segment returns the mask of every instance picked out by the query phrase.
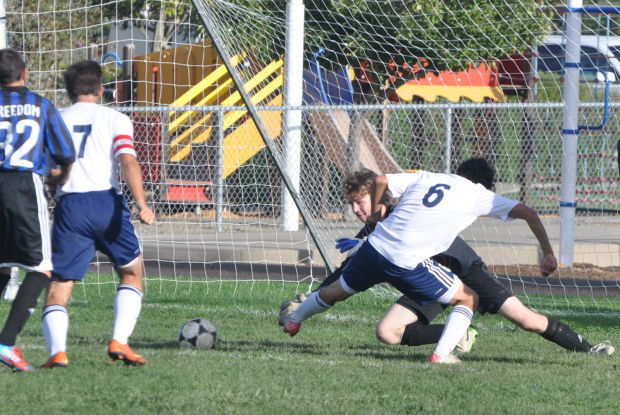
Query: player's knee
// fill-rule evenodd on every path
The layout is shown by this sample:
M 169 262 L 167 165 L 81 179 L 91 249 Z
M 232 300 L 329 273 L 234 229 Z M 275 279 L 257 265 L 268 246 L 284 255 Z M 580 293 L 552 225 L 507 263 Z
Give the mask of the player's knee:
M 131 263 L 127 265 L 118 267 L 117 271 L 119 275 L 120 283 L 126 285 L 131 285 L 139 288 L 140 290 L 142 287 L 142 265 L 141 256 L 135 260 Z
M 467 307 L 474 311 L 478 308 L 479 300 L 478 294 L 470 288 L 463 284 L 461 288 L 451 303 L 454 305 L 462 305 Z
M 383 343 L 390 345 L 395 345 L 400 343 L 400 336 L 397 329 L 394 328 L 380 322 L 376 325 L 376 338 Z
M 74 283 L 73 281 L 51 281 L 45 300 L 45 306 L 54 305 L 61 305 L 65 307 L 67 306 L 69 301 Z

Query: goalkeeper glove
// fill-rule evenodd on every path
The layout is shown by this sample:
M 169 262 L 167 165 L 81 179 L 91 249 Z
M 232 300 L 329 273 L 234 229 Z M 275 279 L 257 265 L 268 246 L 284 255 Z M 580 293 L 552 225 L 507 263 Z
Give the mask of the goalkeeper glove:
M 307 297 L 302 293 L 297 293 L 296 296 L 297 300 L 287 300 L 282 302 L 280 306 L 280 311 L 278 319 L 278 324 L 282 326 L 283 325 L 283 321 L 282 317 L 288 315 L 292 314 L 301 304 Z
M 337 244 L 336 243 L 336 248 L 340 250 L 341 254 L 347 252 L 347 257 L 351 257 L 360 247 L 363 240 L 358 238 L 340 238 L 336 240 Z

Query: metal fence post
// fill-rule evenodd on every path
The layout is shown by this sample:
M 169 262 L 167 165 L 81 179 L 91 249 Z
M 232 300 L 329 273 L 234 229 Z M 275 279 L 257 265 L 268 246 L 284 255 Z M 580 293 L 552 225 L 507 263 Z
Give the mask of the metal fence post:
M 216 228 L 217 232 L 222 232 L 222 221 L 223 199 L 223 153 L 224 133 L 223 120 L 224 116 L 222 108 L 218 108 L 217 113 L 217 144 L 216 189 Z
M 446 123 L 445 136 L 444 164 L 444 169 L 446 174 L 451 174 L 451 159 L 452 137 L 452 125 L 453 109 L 451 104 L 445 110 L 446 114 L 446 118 L 445 123 Z

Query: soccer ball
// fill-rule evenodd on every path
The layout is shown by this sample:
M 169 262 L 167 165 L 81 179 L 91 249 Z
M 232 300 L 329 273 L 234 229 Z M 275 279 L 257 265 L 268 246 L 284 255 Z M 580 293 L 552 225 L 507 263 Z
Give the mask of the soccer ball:
M 184 323 L 179 333 L 178 342 L 181 347 L 194 348 L 205 350 L 208 350 L 217 347 L 218 341 L 217 331 L 214 325 L 208 320 L 199 318 L 195 318 Z

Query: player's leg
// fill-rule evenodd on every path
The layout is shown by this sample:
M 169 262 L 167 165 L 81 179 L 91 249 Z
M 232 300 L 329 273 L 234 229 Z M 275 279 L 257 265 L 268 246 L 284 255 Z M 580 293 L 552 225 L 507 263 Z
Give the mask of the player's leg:
M 473 318 L 474 311 L 477 307 L 477 296 L 475 292 L 459 281 L 460 284 L 456 292 L 448 302 L 450 304 L 454 306 L 447 318 L 444 330 L 431 357 L 431 362 L 442 363 L 445 358 L 445 363 L 453 363 L 452 358 L 450 357 L 456 346 L 461 339 L 467 332 Z
M 136 260 L 125 266 L 119 266 L 117 270 L 120 278 L 120 285 L 118 286 L 114 302 L 114 320 L 112 338 L 108 350 L 108 354 L 111 360 L 121 360 L 127 365 L 139 366 L 143 365 L 147 362 L 143 357 L 132 350 L 129 345 L 129 339 L 133 332 L 140 316 L 141 311 L 143 294 L 142 287 L 142 256 L 140 255 Z
M 0 296 L 3 293 L 10 279 L 10 268 L 8 267 L 2 267 L 4 268 L 0 268 Z
M 67 338 L 69 326 L 69 315 L 67 307 L 76 281 L 81 281 L 87 272 L 90 262 L 96 251 L 93 235 L 98 227 L 99 212 L 94 207 L 86 203 L 87 194 L 67 194 L 58 201 L 55 208 L 55 216 L 52 231 L 52 258 L 54 266 L 50 288 L 46 296 L 42 317 L 42 329 L 49 353 L 49 358 L 42 368 L 66 367 L 69 363 L 67 355 Z
M 577 333 L 564 323 L 555 319 L 541 315 L 528 308 L 516 297 L 512 297 L 507 299 L 500 309 L 499 313 L 523 329 L 527 331 L 538 333 L 544 338 L 570 351 L 578 352 L 608 354 L 612 354 L 615 349 L 607 342 L 605 342 L 593 347 L 583 336 Z
M 0 344 L 12 346 L 15 345 L 16 339 L 34 311 L 41 293 L 48 287 L 50 279 L 50 271 L 28 271 L 22 284 L 21 285 L 13 302 L 7 319 L 0 336 Z
M 406 296 L 401 296 L 382 318 L 377 325 L 376 330 L 377 339 L 384 343 L 393 345 L 400 344 L 414 346 L 437 343 L 444 328 L 444 324 L 429 324 L 433 319 L 443 311 L 443 306 L 436 302 L 422 305 Z
M 12 303 L 10 311 L 4 326 L 0 335 L 0 361 L 18 371 L 31 371 L 35 369 L 24 360 L 20 350 L 15 346 L 17 337 L 29 319 L 37 305 L 38 299 L 42 292 L 48 287 L 51 273 L 48 271 L 28 271 L 23 282 L 20 286 L 16 296 Z
M 140 366 L 145 364 L 146 360 L 131 349 L 128 343 L 140 316 L 143 296 L 143 284 L 142 280 L 143 266 L 141 250 L 131 220 L 131 214 L 122 195 L 112 195 L 115 206 L 118 214 L 110 218 L 109 230 L 114 232 L 108 232 L 99 239 L 97 245 L 100 250 L 108 255 L 114 263 L 120 278 L 120 283 L 117 289 L 114 304 L 114 321 L 112 337 L 108 350 L 108 354 L 112 360 L 122 360 L 126 365 Z
M 284 326 L 284 320 L 294 312 L 307 298 L 305 294 L 301 293 L 296 293 L 296 300 L 286 300 L 281 303 L 280 308 L 278 319 L 278 324 Z M 331 284 L 339 279 L 343 268 L 350 259 L 349 257 L 332 273 L 325 279 L 315 291 L 317 291 Z
M 140 315 L 143 295 L 142 286 L 142 256 L 138 256 L 132 263 L 118 268 L 118 272 L 120 279 L 120 284 L 117 289 L 114 305 L 115 313 L 113 333 L 111 338 L 122 344 L 127 344 L 130 337 L 134 330 Z
M 48 360 L 42 367 L 48 369 L 60 367 L 67 367 L 69 363 L 67 352 L 67 339 L 69 324 L 69 315 L 67 310 L 67 306 L 70 299 L 75 282 L 74 280 L 53 280 L 50 285 L 42 315 L 42 330 L 48 348 L 49 356 Z
M 407 270 L 391 265 L 386 271 L 389 283 L 409 297 L 416 300 L 420 299 L 424 302 L 437 301 L 443 304 L 450 304 L 454 306 L 446 322 L 444 330 L 431 358 L 431 362 L 442 363 L 456 363 L 460 362 L 452 353 L 460 339 L 465 335 L 473 317 L 473 311 L 477 306 L 478 297 L 475 292 L 461 282 L 459 278 L 448 269 L 430 258 L 421 263 L 413 270 Z
M 293 314 L 283 317 L 284 331 L 293 337 L 299 331 L 302 322 L 306 319 L 316 314 L 326 311 L 337 302 L 344 300 L 358 292 L 366 290 L 378 282 L 376 278 L 382 274 L 377 261 L 378 253 L 366 240 L 360 248 L 343 269 L 339 279 L 326 286 L 314 292 L 297 308 Z
M 487 312 L 494 314 L 498 313 L 524 330 L 537 333 L 546 339 L 570 351 L 589 352 L 593 349 L 592 345 L 582 336 L 574 332 L 570 327 L 563 323 L 537 313 L 527 307 L 515 296 L 495 280 L 489 273 L 484 264 L 480 262 L 473 265 L 468 273 L 462 276 L 462 280 L 479 295 L 479 305 L 478 310 L 483 314 Z M 613 347 L 603 344 L 601 348 L 603 354 L 613 353 Z
M 568 350 L 574 351 L 589 352 L 592 346 L 580 335 L 574 332 L 570 327 L 563 323 L 539 314 L 526 307 L 517 297 L 509 297 L 502 306 L 499 311 L 500 314 L 520 327 L 524 330 L 537 333 L 546 339 L 555 343 Z
M 142 256 L 140 255 L 136 260 L 129 264 L 118 268 L 120 280 L 120 284 L 117 289 L 114 304 L 114 321 L 112 337 L 108 350 L 108 354 L 111 361 L 119 360 L 123 361 L 126 365 L 141 366 L 145 364 L 146 360 L 140 355 L 134 352 L 129 345 L 129 338 L 133 332 L 140 316 L 143 296 L 142 285 Z
M 47 201 L 40 176 L 32 173 L 15 173 L 8 175 L 2 175 L 0 187 L 4 200 L 10 200 L 10 203 L 3 203 L 2 227 L 5 231 L 3 238 L 4 242 L 0 254 L 0 267 L 18 266 L 28 270 L 13 302 L 7 319 L 0 335 L 0 361 L 19 371 L 32 371 L 33 367 L 24 361 L 20 350 L 15 347 L 16 339 L 35 309 L 39 295 L 48 287 L 52 269 Z
M 376 336 L 379 341 L 391 345 L 401 344 L 406 327 L 411 324 L 418 322 L 418 315 L 409 309 L 395 302 L 377 324 L 376 331 Z
M 337 302 L 342 301 L 354 294 L 346 291 L 340 279 L 328 285 L 310 294 L 306 300 L 302 302 L 296 310 L 292 314 L 282 317 L 282 323 L 284 327 L 284 331 L 292 336 L 297 334 L 303 321 L 311 317 L 316 314 L 324 312 L 333 306 Z

